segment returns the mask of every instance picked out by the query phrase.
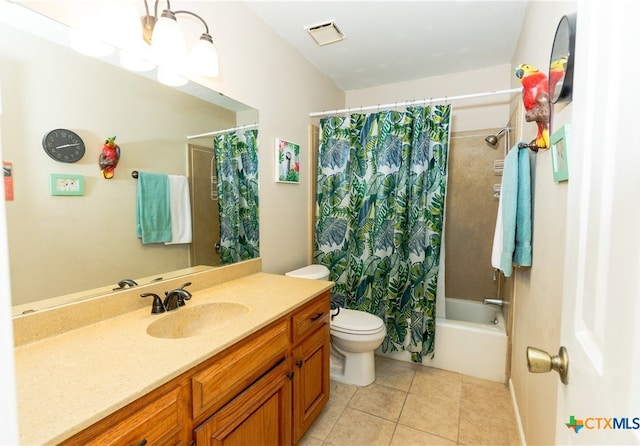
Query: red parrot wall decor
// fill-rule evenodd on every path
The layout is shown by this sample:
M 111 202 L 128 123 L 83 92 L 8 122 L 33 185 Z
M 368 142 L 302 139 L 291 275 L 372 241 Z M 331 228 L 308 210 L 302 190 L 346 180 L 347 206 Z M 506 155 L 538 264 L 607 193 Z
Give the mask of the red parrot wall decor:
M 522 93 L 525 110 L 525 120 L 528 122 L 536 122 L 538 129 L 536 139 L 529 144 L 529 147 L 533 149 L 549 149 L 549 134 L 550 102 L 548 89 L 549 87 L 547 75 L 531 65 L 525 64 L 521 64 L 515 68 L 515 75 L 519 78 L 523 88 Z
M 102 174 L 105 179 L 109 179 L 113 178 L 121 153 L 120 146 L 115 143 L 116 136 L 106 138 L 99 159 L 99 164 Z

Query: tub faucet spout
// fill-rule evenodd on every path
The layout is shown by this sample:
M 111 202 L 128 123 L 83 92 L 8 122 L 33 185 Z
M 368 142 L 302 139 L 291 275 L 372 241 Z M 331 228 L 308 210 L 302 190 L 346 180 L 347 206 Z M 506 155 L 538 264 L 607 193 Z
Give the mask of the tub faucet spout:
M 483 305 L 487 305 L 490 304 L 494 305 L 501 306 L 504 304 L 503 300 L 499 298 L 484 298 L 483 301 Z

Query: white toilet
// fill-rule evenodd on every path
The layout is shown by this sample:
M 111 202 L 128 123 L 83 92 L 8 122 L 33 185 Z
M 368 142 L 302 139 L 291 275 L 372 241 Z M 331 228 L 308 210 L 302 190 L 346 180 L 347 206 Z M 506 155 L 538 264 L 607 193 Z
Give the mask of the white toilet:
M 332 379 L 343 383 L 361 386 L 367 386 L 375 381 L 375 367 L 374 350 L 380 346 L 386 335 L 386 329 L 382 319 L 372 314 L 362 311 L 340 308 L 332 311 L 330 332 L 331 336 L 330 374 Z M 328 280 L 329 270 L 323 265 L 311 265 L 286 273 L 287 276 L 320 280 Z

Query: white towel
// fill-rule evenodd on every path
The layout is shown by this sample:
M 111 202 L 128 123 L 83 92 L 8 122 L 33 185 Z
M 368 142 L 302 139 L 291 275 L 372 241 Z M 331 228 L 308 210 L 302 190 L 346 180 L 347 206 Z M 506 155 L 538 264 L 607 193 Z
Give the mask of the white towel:
M 168 175 L 169 181 L 170 207 L 172 234 L 172 240 L 164 244 L 179 244 L 192 242 L 192 231 L 191 210 L 189 186 L 187 177 L 178 175 Z
M 502 211 L 502 188 L 501 186 L 497 214 L 496 225 L 494 233 L 494 237 L 492 250 L 491 261 L 492 267 L 496 269 L 501 269 L 501 259 L 503 247 L 503 234 Z

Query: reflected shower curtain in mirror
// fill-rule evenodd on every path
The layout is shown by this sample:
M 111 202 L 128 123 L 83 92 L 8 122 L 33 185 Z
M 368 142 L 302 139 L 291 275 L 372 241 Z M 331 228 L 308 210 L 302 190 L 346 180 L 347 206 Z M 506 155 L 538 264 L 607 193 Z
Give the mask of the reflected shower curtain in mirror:
M 329 117 L 321 120 L 321 140 L 319 149 L 316 236 L 314 255 L 316 262 L 327 266 L 336 285 L 332 290 L 332 300 L 342 306 L 375 314 L 385 320 L 387 335 L 382 345 L 384 352 L 406 350 L 412 352 L 412 361 L 421 362 L 423 356 L 432 354 L 435 331 L 435 303 L 444 212 L 450 120 L 450 104 L 425 107 L 411 107 L 404 111 L 387 111 L 370 114 L 353 114 L 348 117 Z M 405 342 L 409 332 L 410 343 Z
M 243 132 L 233 132 L 214 137 L 214 149 L 217 162 L 218 192 L 218 203 L 220 219 L 220 225 L 221 247 L 220 254 L 222 265 L 259 257 L 258 186 L 258 179 L 257 128 Z

